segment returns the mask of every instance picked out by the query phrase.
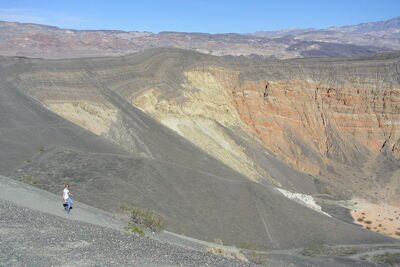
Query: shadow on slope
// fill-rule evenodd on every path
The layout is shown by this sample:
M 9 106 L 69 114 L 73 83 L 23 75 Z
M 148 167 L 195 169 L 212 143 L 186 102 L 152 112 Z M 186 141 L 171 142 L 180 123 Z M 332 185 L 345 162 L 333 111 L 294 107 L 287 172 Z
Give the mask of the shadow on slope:
M 124 204 L 148 207 L 161 213 L 167 219 L 167 229 L 177 233 L 195 237 L 199 239 L 211 241 L 221 239 L 227 244 L 250 243 L 261 249 L 281 249 L 305 246 L 310 243 L 348 244 L 355 243 L 391 242 L 391 239 L 372 233 L 361 228 L 326 216 L 303 206 L 286 198 L 270 186 L 250 182 L 245 179 L 236 179 L 232 177 L 221 177 L 202 171 L 155 159 L 136 158 L 107 154 L 98 154 L 56 149 L 41 154 L 33 159 L 31 163 L 14 174 L 14 178 L 27 175 L 35 177 L 38 186 L 52 192 L 58 192 L 63 181 L 69 181 L 76 194 L 76 199 L 99 208 L 114 212 Z
M 128 154 L 125 150 L 112 144 L 97 136 L 75 125 L 42 107 L 40 103 L 37 102 L 22 92 L 11 84 L 2 80 L 0 86 L 0 172 L 4 174 L 19 166 L 27 163 L 33 155 L 39 152 L 49 146 L 58 146 L 74 148 L 84 151 Z

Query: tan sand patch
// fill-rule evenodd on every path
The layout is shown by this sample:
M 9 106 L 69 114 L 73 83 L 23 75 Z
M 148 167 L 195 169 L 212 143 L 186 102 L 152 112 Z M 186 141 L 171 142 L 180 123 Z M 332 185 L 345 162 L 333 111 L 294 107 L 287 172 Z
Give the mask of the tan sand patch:
M 387 235 L 394 238 L 400 239 L 400 207 L 398 206 L 389 205 L 385 203 L 376 204 L 368 202 L 364 200 L 357 199 L 353 201 L 354 206 L 352 207 L 351 214 L 354 220 L 354 223 L 358 224 L 369 230 L 379 233 Z

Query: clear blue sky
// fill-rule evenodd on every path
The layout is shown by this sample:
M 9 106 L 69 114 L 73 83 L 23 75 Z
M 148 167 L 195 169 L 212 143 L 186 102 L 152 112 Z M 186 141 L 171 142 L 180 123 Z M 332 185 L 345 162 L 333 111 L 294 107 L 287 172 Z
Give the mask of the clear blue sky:
M 28 0 L 0 0 L 0 20 L 40 23 L 67 28 L 82 29 L 110 29 L 133 30 L 159 32 L 160 31 L 182 31 L 215 33 L 230 32 L 244 33 L 260 30 L 276 30 L 284 28 L 303 28 L 308 27 L 321 28 L 353 24 L 364 22 L 384 20 L 400 16 L 400 0 L 282 0 L 278 1 L 260 0 L 169 0 L 157 0 L 127 1 L 111 0 L 107 1 L 99 0 L 44 0 L 40 1 Z

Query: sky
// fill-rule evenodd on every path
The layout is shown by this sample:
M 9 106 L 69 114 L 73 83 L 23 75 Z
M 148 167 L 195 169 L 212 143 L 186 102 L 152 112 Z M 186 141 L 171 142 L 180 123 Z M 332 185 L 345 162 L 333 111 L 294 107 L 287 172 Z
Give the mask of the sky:
M 219 33 L 233 32 L 238 33 L 247 33 L 262 30 L 275 30 L 293 28 L 323 28 L 334 26 L 350 25 L 365 22 L 385 20 L 400 16 L 400 0 L 274 0 L 212 0 L 144 0 L 140 1 L 104 0 L 44 0 L 40 1 L 18 0 L 0 0 L 0 20 L 36 23 L 74 29 L 113 29 L 131 31 L 148 31 L 153 32 L 170 31 Z

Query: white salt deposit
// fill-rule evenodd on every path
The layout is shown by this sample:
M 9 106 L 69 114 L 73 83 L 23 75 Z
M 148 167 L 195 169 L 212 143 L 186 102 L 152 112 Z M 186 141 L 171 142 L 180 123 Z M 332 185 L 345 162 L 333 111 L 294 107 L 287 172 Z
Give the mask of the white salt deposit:
M 300 204 L 312 209 L 325 215 L 331 217 L 329 214 L 322 211 L 321 206 L 318 205 L 315 201 L 313 197 L 309 195 L 292 192 L 284 190 L 279 188 L 274 188 L 277 190 L 281 193 L 286 197 Z

